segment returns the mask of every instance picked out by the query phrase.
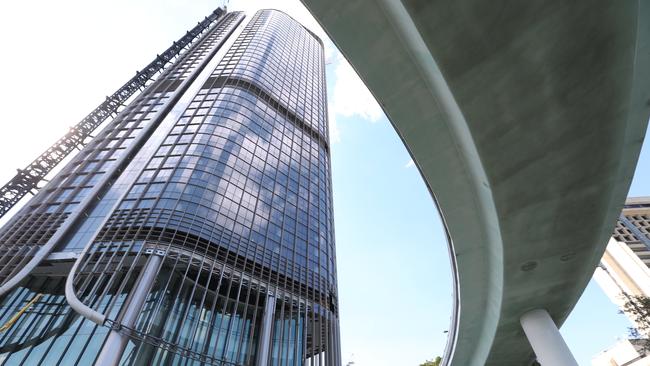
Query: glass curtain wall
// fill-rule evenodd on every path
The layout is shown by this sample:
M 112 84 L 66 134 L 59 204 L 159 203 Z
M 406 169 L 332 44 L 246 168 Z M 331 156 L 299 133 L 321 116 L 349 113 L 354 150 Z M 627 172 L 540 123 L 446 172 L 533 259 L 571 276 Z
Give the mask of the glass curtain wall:
M 103 327 L 82 318 L 68 307 L 63 294 L 63 283 L 69 271 L 70 262 L 53 263 L 56 268 L 33 274 L 29 281 L 1 300 L 0 325 L 5 323 L 26 306 L 25 312 L 0 341 L 0 364 L 92 364 L 110 331 L 128 335 L 129 341 L 119 363 L 126 365 L 340 365 L 336 271 L 323 48 L 322 41 L 289 16 L 276 10 L 257 11 L 213 69 L 202 70 L 201 75 L 180 65 L 206 63 L 243 16 L 232 12 L 220 30 L 207 34 L 187 57 L 133 102 L 103 136 L 120 136 L 109 148 L 102 139 L 83 150 L 84 158 L 76 159 L 58 179 L 50 192 L 37 200 L 39 212 L 77 197 L 103 167 L 105 160 L 90 159 L 105 150 L 104 158 L 121 163 L 112 153 L 120 148 L 130 159 L 112 178 L 103 195 L 94 197 L 97 202 L 58 247 L 61 252 L 82 252 L 77 271 L 71 274 L 76 295 L 85 306 L 107 317 Z M 152 257 L 161 258 L 134 323 L 125 325 L 125 314 L 132 309 L 134 294 Z M 174 93 L 191 77 L 190 99 L 180 104 Z M 129 155 L 128 149 L 142 133 L 148 133 L 140 148 Z M 155 114 L 160 110 L 169 111 L 173 103 L 178 113 Z M 159 122 L 148 130 L 147 117 Z M 50 352 L 54 345 L 64 353 Z

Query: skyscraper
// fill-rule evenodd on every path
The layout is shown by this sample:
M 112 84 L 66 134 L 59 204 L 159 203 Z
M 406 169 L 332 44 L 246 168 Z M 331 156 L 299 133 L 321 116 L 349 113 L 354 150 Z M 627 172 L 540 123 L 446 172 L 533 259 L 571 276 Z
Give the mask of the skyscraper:
M 615 230 L 598 267 L 594 274 L 594 278 L 611 300 L 623 310 L 625 305 L 632 296 L 650 296 L 650 197 L 628 198 L 616 224 Z M 615 346 L 595 356 L 592 365 L 603 365 L 620 364 L 631 365 L 650 365 L 650 357 L 645 355 L 644 346 L 644 341 L 632 339 L 619 341 Z M 624 311 L 633 325 L 638 324 L 635 316 Z
M 340 365 L 338 310 L 323 50 L 321 40 L 289 16 L 273 9 L 257 12 L 246 25 L 240 12 L 224 13 L 179 59 L 137 97 L 0 230 L 0 293 L 0 364 L 121 365 Z
M 601 260 L 600 266 L 596 270 L 594 277 L 601 287 L 614 303 L 622 307 L 627 295 L 637 295 L 650 296 L 650 197 L 640 197 L 638 198 L 628 198 L 622 212 L 617 221 L 614 233 Z

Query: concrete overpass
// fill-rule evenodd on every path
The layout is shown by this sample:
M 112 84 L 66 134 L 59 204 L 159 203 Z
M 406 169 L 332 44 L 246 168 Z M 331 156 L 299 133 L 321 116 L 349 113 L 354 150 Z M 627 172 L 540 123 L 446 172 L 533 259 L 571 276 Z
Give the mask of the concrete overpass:
M 625 199 L 646 129 L 650 108 L 650 4 L 645 1 L 568 1 L 394 0 L 303 0 L 378 100 L 413 157 L 442 214 L 449 234 L 456 281 L 456 310 L 444 361 L 451 365 L 529 365 L 535 356 L 521 325 L 522 316 L 528 313 L 529 326 L 545 328 L 533 316 L 548 312 L 557 326 L 562 324 L 578 300 L 599 261 Z M 555 346 L 539 343 L 532 329 L 529 335 L 539 354 L 547 351 L 545 365 L 557 364 Z

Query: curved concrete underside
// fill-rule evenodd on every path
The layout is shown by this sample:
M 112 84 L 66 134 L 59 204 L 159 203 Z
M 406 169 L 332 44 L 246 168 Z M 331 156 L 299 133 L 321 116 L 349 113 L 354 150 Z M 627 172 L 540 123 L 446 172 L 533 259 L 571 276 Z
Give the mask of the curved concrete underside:
M 327 0 L 303 0 L 378 100 L 408 148 L 441 209 L 452 243 L 457 305 L 445 359 L 453 365 L 527 365 L 534 357 L 518 321 L 523 313 L 536 308 L 547 309 L 558 325 L 564 321 L 583 291 L 600 258 L 625 199 L 645 133 L 650 107 L 650 10 L 642 1 L 531 1 Z

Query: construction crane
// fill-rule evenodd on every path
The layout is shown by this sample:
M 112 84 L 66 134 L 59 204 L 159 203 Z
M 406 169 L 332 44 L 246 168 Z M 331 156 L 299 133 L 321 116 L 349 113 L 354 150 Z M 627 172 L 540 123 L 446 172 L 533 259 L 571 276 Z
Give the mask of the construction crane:
M 182 53 L 185 48 L 190 46 L 196 38 L 219 19 L 226 12 L 223 8 L 218 8 L 199 23 L 143 69 L 128 81 L 84 118 L 24 169 L 18 169 L 17 174 L 0 189 L 0 219 L 27 194 L 38 190 L 38 184 L 63 160 L 78 147 L 82 145 L 87 138 L 91 136 L 92 132 L 110 117 L 117 115 L 118 109 L 133 95 L 144 88 L 147 82 L 151 81 L 157 73 L 162 71 L 173 59 Z

